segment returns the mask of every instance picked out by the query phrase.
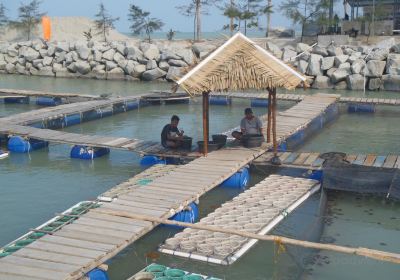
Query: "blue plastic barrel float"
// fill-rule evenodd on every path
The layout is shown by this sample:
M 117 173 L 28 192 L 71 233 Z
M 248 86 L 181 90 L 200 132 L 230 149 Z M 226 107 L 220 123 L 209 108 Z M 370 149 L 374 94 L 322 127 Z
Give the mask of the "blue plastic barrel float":
M 156 156 L 152 155 L 145 155 L 147 156 L 143 156 L 140 162 L 140 165 L 145 167 L 149 167 L 154 165 L 157 164 L 167 164 L 167 160 L 166 159 L 162 159 Z
M 82 117 L 81 122 L 84 122 L 99 119 L 102 117 L 102 114 L 100 110 L 89 110 L 91 111 L 84 112 L 82 113 Z
M 87 273 L 89 280 L 109 280 L 109 278 L 106 272 L 100 269 L 96 268 Z
M 268 105 L 268 99 L 254 98 L 256 99 L 251 99 L 251 103 L 250 106 L 253 107 L 262 107 L 266 108 Z
M 6 97 L 8 98 L 4 98 L 4 103 L 13 104 L 29 104 L 30 100 L 30 98 L 28 97 Z
M 113 105 L 113 111 L 115 114 L 120 113 L 126 112 L 127 110 L 125 103 L 117 103 Z
M 94 147 L 93 148 L 85 146 L 80 145 L 76 145 L 71 149 L 70 156 L 72 158 L 90 160 L 103 156 L 110 153 L 110 149 L 106 148 L 102 148 Z
M 351 113 L 374 113 L 376 109 L 374 104 L 370 104 L 354 103 L 349 103 L 348 108 L 348 112 Z
M 232 103 L 232 98 L 227 97 L 223 96 L 210 96 L 209 101 L 210 104 L 213 105 L 231 105 Z
M 59 97 L 38 97 L 36 101 L 37 106 L 38 105 L 45 106 L 57 106 L 61 104 L 62 102 L 61 98 Z
M 66 115 L 64 118 L 63 122 L 65 127 L 80 124 L 81 122 L 81 115 L 80 113 L 76 113 L 78 114 Z
M 198 220 L 199 216 L 199 211 L 198 206 L 196 203 L 192 202 L 193 203 L 190 203 L 187 209 L 180 212 L 176 214 L 170 218 L 168 219 L 171 220 L 181 222 L 190 223 L 194 223 Z M 183 228 L 184 227 L 172 225 L 165 225 L 169 227 L 179 228 Z
M 9 151 L 17 153 L 27 153 L 31 151 L 46 147 L 50 144 L 46 141 L 31 139 L 27 140 L 20 136 L 13 136 L 9 138 L 7 146 Z
M 242 188 L 246 187 L 250 179 L 250 174 L 248 168 L 247 169 L 246 167 L 241 169 L 229 178 L 222 183 L 221 186 L 225 187 L 234 188 Z
M 139 108 L 139 102 L 138 100 L 134 100 L 132 101 L 127 101 L 125 105 L 125 107 L 127 111 L 137 109 Z

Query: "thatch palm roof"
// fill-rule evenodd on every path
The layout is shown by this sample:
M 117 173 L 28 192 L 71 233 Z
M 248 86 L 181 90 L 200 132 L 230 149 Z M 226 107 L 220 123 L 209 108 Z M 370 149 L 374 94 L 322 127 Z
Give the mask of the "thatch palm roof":
M 267 51 L 256 44 L 241 33 L 237 33 L 179 80 L 177 84 L 191 95 L 200 94 L 204 92 L 215 91 L 242 90 L 250 89 L 263 90 L 281 87 L 288 89 L 293 89 L 302 83 L 306 81 L 306 78 L 279 59 Z

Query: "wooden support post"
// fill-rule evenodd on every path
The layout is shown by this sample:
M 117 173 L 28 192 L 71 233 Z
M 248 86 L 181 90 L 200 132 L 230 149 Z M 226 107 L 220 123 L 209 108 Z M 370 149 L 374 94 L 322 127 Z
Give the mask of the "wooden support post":
M 209 92 L 204 92 L 203 95 L 203 140 L 204 141 L 203 152 L 205 156 L 208 154 L 208 150 L 209 134 Z
M 268 93 L 268 105 L 267 109 L 268 109 L 267 115 L 268 113 L 267 126 L 267 143 L 270 143 L 271 141 L 271 123 L 272 105 L 272 100 L 271 91 L 269 88 Z
M 276 99 L 276 88 L 274 88 L 272 94 L 272 125 L 273 143 L 273 147 L 274 157 L 277 157 L 277 144 L 276 125 L 276 106 L 277 108 Z

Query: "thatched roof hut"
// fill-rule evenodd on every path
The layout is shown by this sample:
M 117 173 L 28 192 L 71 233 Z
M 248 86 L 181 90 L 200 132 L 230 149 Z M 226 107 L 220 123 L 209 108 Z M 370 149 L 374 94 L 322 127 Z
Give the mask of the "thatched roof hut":
M 190 71 L 176 82 L 179 86 L 191 95 L 194 95 L 212 91 L 245 90 L 249 89 L 264 90 L 282 87 L 290 90 L 295 88 L 306 81 L 306 77 L 300 74 L 282 61 L 266 50 L 262 48 L 242 34 L 238 33 L 217 49 Z

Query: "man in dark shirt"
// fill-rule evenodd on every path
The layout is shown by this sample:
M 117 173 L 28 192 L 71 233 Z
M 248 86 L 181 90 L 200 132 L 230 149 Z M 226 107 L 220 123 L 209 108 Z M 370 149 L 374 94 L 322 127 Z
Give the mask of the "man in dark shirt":
M 240 125 L 240 127 L 241 131 L 236 131 L 232 132 L 232 136 L 237 139 L 241 141 L 242 136 L 248 134 L 262 134 L 262 129 L 263 125 L 261 121 L 258 117 L 254 116 L 253 112 L 251 108 L 246 108 L 245 111 L 245 117 L 241 120 Z
M 183 132 L 184 131 L 180 132 L 177 127 L 179 123 L 179 117 L 175 115 L 174 114 L 171 118 L 171 123 L 164 126 L 164 127 L 161 133 L 161 143 L 164 147 L 169 148 L 177 148 L 181 146 L 182 144 L 183 134 Z

